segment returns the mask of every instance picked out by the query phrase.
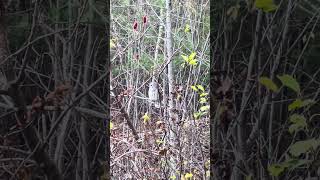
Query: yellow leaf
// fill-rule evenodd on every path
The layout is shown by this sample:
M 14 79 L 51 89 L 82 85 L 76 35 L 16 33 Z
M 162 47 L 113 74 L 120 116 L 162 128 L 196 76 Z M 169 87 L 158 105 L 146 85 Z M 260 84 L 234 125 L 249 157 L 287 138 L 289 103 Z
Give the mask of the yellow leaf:
M 197 88 L 204 92 L 205 91 L 203 86 L 201 85 L 197 85 Z
M 176 176 L 174 175 L 169 177 L 171 178 L 169 179 L 175 180 L 176 178 Z
M 191 86 L 191 87 L 194 91 L 198 91 L 198 90 L 196 86 Z
M 195 59 L 193 59 L 189 61 L 189 64 L 192 65 L 197 65 L 197 60 Z
M 197 119 L 202 115 L 198 112 L 197 112 L 193 114 L 194 118 Z
M 185 27 L 184 32 L 186 33 L 191 32 L 190 25 L 188 23 Z
M 204 111 L 209 110 L 210 106 L 208 105 L 206 106 L 204 106 L 200 107 L 200 111 Z
M 199 101 L 201 102 L 199 103 L 206 103 L 207 101 L 207 99 L 202 97 L 202 99 L 201 97 Z
M 159 139 L 157 139 L 156 142 L 158 145 L 163 143 L 163 141 Z
M 205 162 L 205 166 L 208 170 L 210 166 L 210 160 L 209 160 Z
M 116 47 L 115 42 L 114 38 L 113 40 L 112 38 L 110 41 L 110 48 L 112 48 Z
M 188 57 L 184 55 L 181 55 L 182 58 L 187 62 L 189 62 Z
M 185 176 L 186 179 L 194 177 L 193 176 L 193 174 L 191 173 L 186 173 Z
M 200 96 L 201 97 L 207 96 L 209 94 L 207 93 L 201 93 Z
M 208 169 L 206 172 L 206 176 L 209 177 L 210 177 L 210 171 Z
M 113 129 L 114 126 L 112 122 L 110 120 L 110 130 Z
M 144 119 L 144 123 L 145 123 L 150 120 L 150 116 L 149 118 L 147 111 L 142 117 L 143 121 Z
M 192 52 L 194 53 L 191 53 L 189 57 L 188 56 L 189 61 L 193 60 L 195 58 L 196 54 L 196 52 Z
M 182 97 L 179 93 L 176 98 L 178 100 L 180 100 Z

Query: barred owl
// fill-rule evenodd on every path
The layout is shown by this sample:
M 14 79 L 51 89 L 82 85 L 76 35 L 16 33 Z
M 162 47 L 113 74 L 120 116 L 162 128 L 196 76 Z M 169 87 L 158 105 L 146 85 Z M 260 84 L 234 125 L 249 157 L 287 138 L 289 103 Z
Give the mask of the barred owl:
M 148 94 L 149 100 L 150 100 L 152 104 L 154 104 L 156 108 L 160 108 L 159 97 L 159 88 L 157 82 L 155 82 L 154 78 L 149 84 L 149 89 Z

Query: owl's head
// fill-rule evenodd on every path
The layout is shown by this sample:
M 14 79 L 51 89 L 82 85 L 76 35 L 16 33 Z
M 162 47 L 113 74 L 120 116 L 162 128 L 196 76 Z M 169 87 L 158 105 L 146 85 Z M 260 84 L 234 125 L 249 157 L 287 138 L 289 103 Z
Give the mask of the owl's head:
M 151 82 L 149 84 L 149 88 L 158 88 L 158 83 L 157 83 L 155 78 L 153 75 Z
M 149 88 L 157 88 L 158 86 L 157 82 L 153 81 L 149 83 Z

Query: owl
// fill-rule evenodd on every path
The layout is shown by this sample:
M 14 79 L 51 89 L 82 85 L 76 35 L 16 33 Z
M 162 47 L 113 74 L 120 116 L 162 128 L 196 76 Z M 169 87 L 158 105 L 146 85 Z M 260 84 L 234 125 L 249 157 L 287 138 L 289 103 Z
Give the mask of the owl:
M 155 82 L 154 78 L 149 84 L 148 97 L 150 102 L 155 105 L 156 108 L 160 108 L 159 97 L 159 87 L 157 82 Z

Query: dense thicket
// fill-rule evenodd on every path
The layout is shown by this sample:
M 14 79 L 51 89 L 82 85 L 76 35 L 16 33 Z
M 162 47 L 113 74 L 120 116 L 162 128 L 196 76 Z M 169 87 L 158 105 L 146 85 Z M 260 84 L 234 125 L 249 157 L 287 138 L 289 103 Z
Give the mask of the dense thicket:
M 118 1 L 112 1 L 111 9 L 112 21 L 111 32 L 112 76 L 111 81 L 114 94 L 111 107 L 113 128 L 111 132 L 111 172 L 113 177 L 117 179 L 178 179 L 192 176 L 196 179 L 208 179 L 209 157 L 209 120 L 208 116 L 209 108 L 208 104 L 209 80 L 209 1 L 205 0 L 198 1 L 188 0 L 132 0 Z M 158 90 L 160 94 L 159 104 L 152 103 L 151 99 L 158 96 L 150 96 L 154 84 L 158 84 Z
M 109 43 L 108 38 L 108 18 L 109 4 L 105 1 L 88 0 L 90 1 L 72 0 L 67 1 L 57 0 L 44 1 L 40 0 L 31 1 L 23 0 L 12 0 L 8 1 L 1 1 L 0 42 L 1 89 L 0 106 L 0 160 L 1 164 L 0 173 L 0 179 L 96 179 L 107 175 L 105 165 L 108 149 L 105 145 L 108 123 L 108 91 L 109 87 L 108 80 L 109 75 L 108 62 Z
M 319 3 L 315 1 L 279 1 L 257 0 L 255 1 L 214 1 L 211 5 L 212 34 L 211 45 L 212 58 L 211 65 L 211 88 L 212 92 L 211 107 L 211 153 L 212 161 L 211 172 L 215 179 L 304 179 L 318 176 L 318 147 L 319 139 L 318 121 L 319 81 L 318 47 L 319 43 Z

